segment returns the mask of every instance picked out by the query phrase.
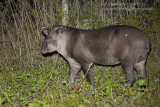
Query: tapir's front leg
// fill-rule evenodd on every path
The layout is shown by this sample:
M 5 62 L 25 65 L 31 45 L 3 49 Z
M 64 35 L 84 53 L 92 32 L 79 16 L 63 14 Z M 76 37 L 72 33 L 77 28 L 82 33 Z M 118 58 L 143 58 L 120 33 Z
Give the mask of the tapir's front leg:
M 81 68 L 81 65 L 77 62 L 75 60 L 71 60 L 69 63 L 70 68 L 68 80 L 69 84 L 74 85 L 76 80 L 76 78 Z

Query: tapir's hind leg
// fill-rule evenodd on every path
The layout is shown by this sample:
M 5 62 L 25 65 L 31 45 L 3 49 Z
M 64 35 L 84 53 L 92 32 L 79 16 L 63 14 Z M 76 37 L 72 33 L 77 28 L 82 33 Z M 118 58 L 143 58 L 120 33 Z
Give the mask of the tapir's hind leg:
M 141 78 L 145 79 L 146 85 L 146 87 L 148 87 L 148 83 L 149 81 L 148 76 L 145 70 L 145 60 L 141 61 L 135 64 L 134 66 L 136 70 L 140 76 Z
M 126 58 L 126 59 L 121 61 L 121 65 L 124 71 L 126 79 L 128 79 L 127 84 L 128 87 L 134 86 L 133 85 L 135 81 L 134 72 L 133 71 L 134 65 L 134 61 L 132 60 L 131 62 L 131 60 Z
M 128 78 L 127 85 L 127 86 L 131 87 L 131 85 L 132 87 L 135 81 L 134 72 L 133 71 L 133 67 L 131 66 L 126 66 L 124 67 L 123 67 L 125 74 L 127 80 Z

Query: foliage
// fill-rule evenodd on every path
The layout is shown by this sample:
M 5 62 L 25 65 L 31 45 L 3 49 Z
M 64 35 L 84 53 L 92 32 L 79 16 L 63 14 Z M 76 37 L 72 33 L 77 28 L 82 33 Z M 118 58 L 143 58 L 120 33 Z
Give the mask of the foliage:
M 152 48 L 146 64 L 146 70 L 150 79 L 148 90 L 140 86 L 145 85 L 144 80 L 140 79 L 135 73 L 137 80 L 133 87 L 129 88 L 124 87 L 126 80 L 123 72 L 120 66 L 110 67 L 94 66 L 95 74 L 95 78 L 96 86 L 95 90 L 92 89 L 88 82 L 83 82 L 84 76 L 81 71 L 79 75 L 75 86 L 70 86 L 67 81 L 69 70 L 68 63 L 58 55 L 47 57 L 43 57 L 41 54 L 41 46 L 43 39 L 41 35 L 41 28 L 44 26 L 50 27 L 54 24 L 62 24 L 61 20 L 63 16 L 62 10 L 61 1 L 57 0 L 9 0 L 0 3 L 0 20 L 1 18 L 0 25 L 0 107 L 31 107 L 68 106 L 66 107 L 75 106 L 79 107 L 92 106 L 108 106 L 106 107 L 115 106 L 160 106 L 160 67 L 159 69 L 160 61 L 160 23 L 159 19 L 160 15 L 160 10 L 158 6 L 160 2 L 156 1 L 154 3 L 151 10 L 140 10 L 136 9 L 132 2 L 130 6 L 124 5 L 125 1 L 117 2 L 106 0 L 86 0 L 82 1 L 74 0 L 73 2 L 69 2 L 69 15 L 68 13 L 69 26 L 85 29 L 96 29 L 116 24 L 123 24 L 137 27 L 145 32 L 150 39 Z M 150 8 L 145 3 L 145 9 Z
M 80 86 L 79 84 L 83 76 L 81 72 L 78 77 L 77 82 L 75 86 L 69 86 L 68 82 L 67 82 L 68 68 L 66 68 L 65 62 L 64 65 L 59 67 L 59 69 L 53 69 L 43 66 L 43 69 L 39 69 L 39 71 L 35 68 L 31 68 L 25 73 L 22 71 L 18 70 L 10 72 L 1 71 L 0 76 L 1 80 L 1 84 L 0 91 L 1 89 L 0 97 L 1 105 L 10 106 L 14 106 L 20 104 L 22 107 L 27 106 L 31 107 L 33 106 L 37 107 L 50 106 L 102 106 L 122 106 L 139 105 L 143 106 L 148 105 L 159 105 L 159 100 L 160 96 L 155 93 L 159 93 L 158 88 L 154 87 L 147 89 L 141 89 L 137 83 L 135 85 L 133 88 L 125 88 L 124 85 L 125 81 L 123 72 L 119 71 L 119 68 L 113 71 L 111 68 L 99 67 L 95 74 L 96 88 L 94 91 L 89 84 L 85 82 Z M 155 85 L 152 82 L 151 85 Z M 52 78 L 49 77 L 52 75 Z

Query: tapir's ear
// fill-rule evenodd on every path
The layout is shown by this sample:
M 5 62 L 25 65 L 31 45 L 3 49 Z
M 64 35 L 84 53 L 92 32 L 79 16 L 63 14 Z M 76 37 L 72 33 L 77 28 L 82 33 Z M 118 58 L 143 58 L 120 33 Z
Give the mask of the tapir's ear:
M 58 34 L 56 35 L 60 35 L 64 32 L 64 28 L 62 27 L 61 27 L 59 28 L 58 28 L 56 32 Z
M 42 28 L 42 33 L 44 36 L 48 36 L 49 33 L 47 28 L 43 27 Z

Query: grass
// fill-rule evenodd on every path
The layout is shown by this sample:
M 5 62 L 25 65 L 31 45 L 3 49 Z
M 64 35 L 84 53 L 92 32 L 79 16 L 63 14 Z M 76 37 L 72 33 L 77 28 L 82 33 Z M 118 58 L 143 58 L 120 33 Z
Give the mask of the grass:
M 88 82 L 83 82 L 83 84 L 79 85 L 82 80 L 84 76 L 81 71 L 78 77 L 77 76 L 77 81 L 75 86 L 70 86 L 67 81 L 68 73 L 69 73 L 67 65 L 63 60 L 58 68 L 46 67 L 45 65 L 40 68 L 30 68 L 27 72 L 23 72 L 22 68 L 14 69 L 9 72 L 5 72 L 2 68 L 0 71 L 0 102 L 1 106 L 15 106 L 18 104 L 23 107 L 27 106 L 31 107 L 56 106 L 68 106 L 66 107 L 75 106 L 81 107 L 90 106 L 100 106 L 98 107 L 105 106 L 136 106 L 152 106 L 159 107 L 160 94 L 156 94 L 160 92 L 159 88 L 159 84 L 157 80 L 153 80 L 153 78 L 150 78 L 150 87 L 147 89 L 140 88 L 140 84 L 141 80 L 136 81 L 133 87 L 129 88 L 124 87 L 125 80 L 124 75 L 120 67 L 110 68 L 112 67 L 104 67 L 96 66 L 95 76 L 96 86 L 95 90 L 92 89 Z M 136 76 L 137 79 L 139 78 Z

